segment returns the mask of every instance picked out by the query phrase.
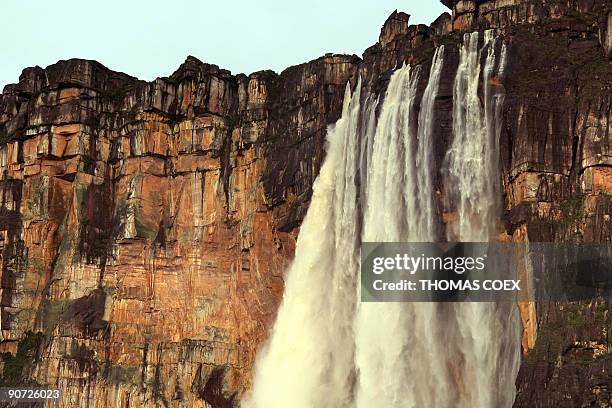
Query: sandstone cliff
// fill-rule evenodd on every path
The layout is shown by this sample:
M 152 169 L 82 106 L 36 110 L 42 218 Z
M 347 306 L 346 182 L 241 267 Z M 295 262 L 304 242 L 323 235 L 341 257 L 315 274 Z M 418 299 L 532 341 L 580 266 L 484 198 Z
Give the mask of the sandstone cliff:
M 320 162 L 326 125 L 336 118 L 346 82 L 356 73 L 356 57 L 328 56 L 277 75 L 271 72 L 232 76 L 228 72 L 190 57 L 172 76 L 148 83 L 110 71 L 97 62 L 80 60 L 61 61 L 51 67 L 26 69 L 17 85 L 6 87 L 1 101 L 3 146 L 0 150 L 2 205 L 2 351 L 13 353 L 35 332 L 44 335 L 35 366 L 11 359 L 13 370 L 5 370 L 5 381 L 15 381 L 23 375 L 34 382 L 56 384 L 65 390 L 64 406 L 114 405 L 114 401 L 144 405 L 179 400 L 188 405 L 230 406 L 247 382 L 256 347 L 266 334 L 282 292 L 282 274 L 293 254 L 295 228 L 306 208 L 310 188 Z
M 95 61 L 71 60 L 24 70 L 18 84 L 7 86 L 0 97 L 0 243 L 2 264 L 0 348 L 4 383 L 54 384 L 64 389 L 63 406 L 183 406 L 234 407 L 248 385 L 256 350 L 265 338 L 282 293 L 282 275 L 293 255 L 296 233 L 310 201 L 311 187 L 324 155 L 326 126 L 339 117 L 345 84 L 361 75 L 370 90 L 383 90 L 390 70 L 404 62 L 427 66 L 436 45 L 445 44 L 449 53 L 436 105 L 437 160 L 441 160 L 451 136 L 452 87 L 461 32 L 498 27 L 509 45 L 501 161 L 506 206 L 504 233 L 511 240 L 612 240 L 612 159 L 610 138 L 612 11 L 605 0 L 546 1 L 524 0 L 445 0 L 453 14 L 443 14 L 430 26 L 409 24 L 408 14 L 394 12 L 383 26 L 379 41 L 362 56 L 329 55 L 276 74 L 270 71 L 238 76 L 190 57 L 169 77 L 147 82 L 109 70 Z M 519 392 L 515 406 L 603 406 L 610 397 L 610 304 L 594 301 L 588 304 L 556 305 L 523 305 L 525 359 L 517 383 Z

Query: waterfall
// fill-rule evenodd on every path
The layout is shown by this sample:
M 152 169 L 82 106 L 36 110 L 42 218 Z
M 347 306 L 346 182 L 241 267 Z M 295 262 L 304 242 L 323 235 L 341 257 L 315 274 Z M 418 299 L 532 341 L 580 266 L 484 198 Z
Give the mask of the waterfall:
M 492 114 L 494 109 L 498 116 L 503 100 L 503 93 L 495 92 L 495 101 L 492 97 L 493 87 L 490 82 L 501 74 L 498 70 L 502 65 L 496 65 L 495 50 L 496 42 L 492 31 L 486 31 L 483 47 L 479 49 L 479 32 L 465 34 L 463 43 L 460 50 L 460 61 L 454 84 L 453 97 L 453 130 L 454 138 L 447 155 L 449 177 L 445 184 L 448 192 L 457 201 L 458 221 L 450 231 L 449 237 L 461 241 L 488 241 L 490 234 L 495 232 L 497 226 L 495 219 L 498 214 L 500 201 L 498 161 L 499 157 L 499 128 L 495 126 L 496 121 Z M 479 89 L 482 69 L 483 98 L 481 103 Z M 481 69 L 481 54 L 486 52 L 485 65 Z M 505 46 L 501 53 L 505 56 Z M 498 108 L 493 109 L 492 104 Z
M 367 170 L 366 202 L 364 212 L 363 241 L 395 242 L 400 241 L 435 241 L 433 183 L 431 174 L 433 151 L 432 137 L 434 108 L 443 62 L 444 49 L 440 46 L 435 53 L 429 75 L 429 80 L 421 101 L 418 119 L 415 110 L 419 70 L 406 66 L 396 71 L 390 80 L 374 136 L 366 135 L 374 140 L 371 163 Z M 403 407 L 446 406 L 450 401 L 448 383 L 444 378 L 447 370 L 443 358 L 445 345 L 437 340 L 442 329 L 436 318 L 437 306 L 431 303 L 363 303 L 359 305 L 356 322 L 356 364 L 359 374 L 356 407 Z
M 357 187 L 355 181 L 358 160 L 357 141 L 357 128 L 359 116 L 361 83 L 359 82 L 352 97 L 347 83 L 342 114 L 338 122 L 328 129 L 328 149 L 326 158 L 314 184 L 311 204 L 303 223 L 298 239 L 295 258 L 287 274 L 283 299 L 268 345 L 261 351 L 255 366 L 255 382 L 252 393 L 243 403 L 244 407 L 277 408 L 349 407 L 352 400 L 354 376 L 354 362 L 353 317 L 357 299 L 358 242 L 356 230 Z
M 352 94 L 347 84 L 341 119 L 327 130 L 328 152 L 314 185 L 311 203 L 298 238 L 295 259 L 287 273 L 284 296 L 269 340 L 257 356 L 253 387 L 241 405 L 247 408 L 331 408 L 510 407 L 514 398 L 514 381 L 518 366 L 520 329 L 516 305 L 420 303 L 360 303 L 358 247 L 361 241 L 395 242 L 399 241 L 432 242 L 441 240 L 486 241 L 494 237 L 501 196 L 498 181 L 499 140 L 503 91 L 498 84 L 506 63 L 506 50 L 490 30 L 479 48 L 479 33 L 467 34 L 460 49 L 460 60 L 453 91 L 453 138 L 443 163 L 436 163 L 434 147 L 445 142 L 435 140 L 436 103 L 445 57 L 444 45 L 436 48 L 429 71 L 406 64 L 392 72 L 384 95 L 362 94 L 360 80 Z M 441 179 L 446 212 L 456 213 L 443 235 L 436 190 Z M 419 84 L 428 81 L 419 100 Z
M 447 230 L 447 239 L 465 242 L 488 242 L 498 230 L 497 219 L 501 205 L 500 180 L 498 167 L 501 112 L 504 94 L 498 85 L 506 63 L 506 46 L 496 39 L 493 30 L 485 32 L 483 47 L 479 47 L 479 33 L 465 34 L 460 51 L 460 61 L 454 84 L 453 99 L 453 141 L 447 154 L 448 176 L 444 183 L 447 195 L 454 204 L 451 209 L 457 212 L 456 221 L 449 224 Z M 461 406 L 488 407 L 508 407 L 512 405 L 516 392 L 514 383 L 519 367 L 520 345 L 520 321 L 516 304 L 462 303 L 453 306 L 459 331 L 455 337 L 457 347 L 464 356 L 464 366 L 465 380 L 473 386 L 461 395 Z M 483 96 L 481 101 L 478 88 L 481 83 Z M 485 56 L 483 68 L 481 63 L 483 52 Z M 498 59 L 497 48 L 502 48 Z

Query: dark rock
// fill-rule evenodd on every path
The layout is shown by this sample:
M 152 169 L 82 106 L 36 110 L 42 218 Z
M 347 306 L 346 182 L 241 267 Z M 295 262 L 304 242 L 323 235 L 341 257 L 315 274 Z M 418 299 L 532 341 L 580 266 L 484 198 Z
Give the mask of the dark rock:
M 100 289 L 96 289 L 88 295 L 73 301 L 63 317 L 66 320 L 74 322 L 81 331 L 90 336 L 94 335 L 99 331 L 106 329 L 108 322 L 103 319 L 104 315 L 106 296 L 105 292 Z
M 612 59 L 612 10 L 608 11 L 607 15 L 602 15 L 599 20 L 599 39 L 601 44 L 604 49 L 605 55 L 609 58 L 607 59 Z
M 435 36 L 442 36 L 448 34 L 452 31 L 452 19 L 450 14 L 445 12 L 440 15 L 430 26 L 431 30 Z
M 379 43 L 384 47 L 396 37 L 397 35 L 406 34 L 408 30 L 408 23 L 410 15 L 402 12 L 398 12 L 395 10 L 388 18 L 385 22 L 381 30 L 379 38 Z

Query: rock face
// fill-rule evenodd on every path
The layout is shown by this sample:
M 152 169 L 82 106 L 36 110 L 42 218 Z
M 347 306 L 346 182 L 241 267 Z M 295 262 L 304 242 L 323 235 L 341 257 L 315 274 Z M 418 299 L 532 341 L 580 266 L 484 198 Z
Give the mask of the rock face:
M 478 28 L 505 28 L 517 25 L 524 25 L 550 22 L 550 20 L 563 20 L 575 18 L 584 20 L 585 19 L 595 22 L 599 18 L 605 19 L 609 14 L 609 6 L 605 1 L 597 0 L 506 0 L 444 0 L 441 2 L 452 10 L 452 27 L 456 30 L 462 30 Z M 606 23 L 601 20 L 599 24 L 603 28 Z
M 382 28 L 378 43 L 357 56 L 329 55 L 276 74 L 270 71 L 238 76 L 190 57 L 169 77 L 147 82 L 109 70 L 97 62 L 76 59 L 24 70 L 18 84 L 7 86 L 0 97 L 0 179 L 1 321 L 2 383 L 55 384 L 64 390 L 61 406 L 143 406 L 235 407 L 248 385 L 257 348 L 266 337 L 282 294 L 283 274 L 293 255 L 298 228 L 309 204 L 312 184 L 324 156 L 326 126 L 338 118 L 347 81 L 354 87 L 359 74 L 369 91 L 383 90 L 391 69 L 403 63 L 420 64 L 427 73 L 435 46 L 445 44 L 445 64 L 436 105 L 436 160 L 441 161 L 451 136 L 453 79 L 458 63 L 458 45 L 463 31 L 499 28 L 509 48 L 504 116 L 501 165 L 506 204 L 504 234 L 511 240 L 547 240 L 612 241 L 611 65 L 611 10 L 606 1 L 446 0 L 453 15 L 443 14 L 430 26 L 409 24 L 409 15 L 394 11 Z M 610 397 L 610 303 L 595 301 L 588 304 L 522 305 L 525 357 L 517 383 L 519 392 L 515 406 L 605 406 Z
M 15 352 L 32 331 L 43 333 L 45 341 L 36 363 L 20 372 L 33 382 L 59 385 L 65 391 L 64 406 L 114 406 L 114 401 L 145 406 L 180 401 L 186 406 L 232 406 L 241 388 L 247 385 L 256 347 L 266 335 L 282 293 L 282 275 L 293 253 L 296 228 L 304 212 L 323 153 L 323 140 L 327 124 L 336 119 L 347 80 L 353 79 L 357 70 L 356 57 L 328 56 L 277 75 L 271 72 L 232 76 L 228 72 L 190 57 L 172 76 L 148 83 L 110 71 L 95 61 L 65 60 L 45 69 L 25 69 L 19 84 L 6 87 L 0 103 L 3 145 L 0 149 L 2 256 L 2 352 Z

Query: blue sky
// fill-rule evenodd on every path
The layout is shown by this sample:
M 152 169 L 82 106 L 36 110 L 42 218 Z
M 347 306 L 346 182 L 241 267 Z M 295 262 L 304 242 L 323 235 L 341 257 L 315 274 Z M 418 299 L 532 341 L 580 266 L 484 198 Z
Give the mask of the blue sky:
M 77 57 L 97 60 L 110 68 L 148 80 L 171 74 L 189 54 L 203 61 L 216 64 L 235 73 L 249 73 L 263 69 L 272 69 L 279 72 L 286 68 L 318 57 L 328 52 L 362 55 L 363 50 L 377 41 L 381 25 L 395 9 L 411 14 L 411 23 L 430 23 L 447 9 L 436 0 L 312 0 L 302 2 L 286 0 L 163 0 L 110 0 L 98 2 L 78 0 L 0 0 L 0 38 L 4 39 L 0 52 L 0 91 L 6 84 L 16 82 L 23 68 L 36 65 L 44 67 L 62 59 Z

